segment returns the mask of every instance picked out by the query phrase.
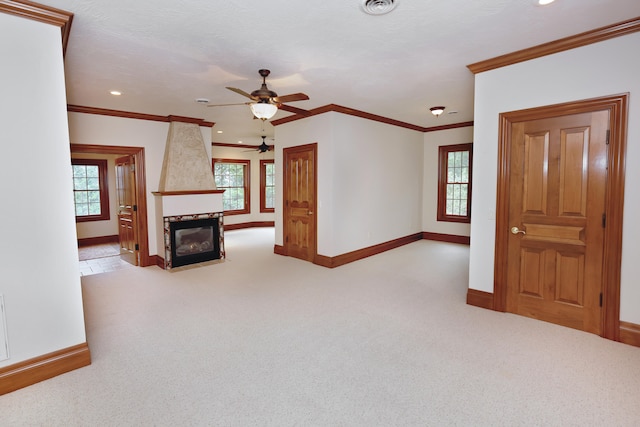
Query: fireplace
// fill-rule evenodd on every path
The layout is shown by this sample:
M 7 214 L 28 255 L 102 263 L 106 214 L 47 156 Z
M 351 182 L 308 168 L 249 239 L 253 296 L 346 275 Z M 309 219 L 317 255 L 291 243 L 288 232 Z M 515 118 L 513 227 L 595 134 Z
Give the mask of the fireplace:
M 208 213 L 210 214 L 186 215 L 164 217 L 165 263 L 165 268 L 170 269 L 187 265 L 220 259 L 224 258 L 223 228 L 222 221 L 222 213 Z
M 182 118 L 171 115 L 158 191 L 154 192 L 155 202 L 157 265 L 168 270 L 178 267 L 225 258 L 223 239 L 223 207 L 222 198 L 224 190 L 217 190 L 211 166 L 211 153 L 207 151 L 201 123 L 195 123 L 191 120 L 184 122 Z

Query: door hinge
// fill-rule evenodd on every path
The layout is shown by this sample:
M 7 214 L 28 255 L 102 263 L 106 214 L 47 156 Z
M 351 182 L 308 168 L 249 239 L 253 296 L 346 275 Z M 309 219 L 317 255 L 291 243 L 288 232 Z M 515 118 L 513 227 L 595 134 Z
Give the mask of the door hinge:
M 131 164 L 130 167 L 130 172 L 135 172 L 135 164 Z
M 133 205 L 133 211 L 136 212 L 137 210 L 137 205 Z
M 606 145 L 609 145 L 610 141 L 610 132 L 609 128 L 606 132 Z
M 603 213 L 602 216 L 602 227 L 605 228 L 606 226 L 606 213 Z
M 601 292 L 599 295 L 599 306 L 602 307 L 603 305 L 603 295 Z
M 138 251 L 139 251 L 139 244 L 135 244 L 135 250 Z
M 287 242 L 288 244 L 289 238 L 287 235 L 285 238 L 285 242 Z

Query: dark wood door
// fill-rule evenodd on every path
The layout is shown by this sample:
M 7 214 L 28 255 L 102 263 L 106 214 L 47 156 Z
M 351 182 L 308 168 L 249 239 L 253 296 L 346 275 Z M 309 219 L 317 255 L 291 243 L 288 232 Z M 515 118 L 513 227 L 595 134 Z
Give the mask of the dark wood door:
M 284 237 L 284 250 L 287 255 L 313 262 L 316 254 L 316 166 L 317 143 L 284 149 L 284 195 L 283 199 L 284 207 Z
M 597 111 L 586 113 L 514 123 L 511 126 L 512 139 L 511 144 L 509 202 L 509 234 L 507 256 L 507 311 L 599 334 L 602 328 L 601 305 L 605 200 L 609 111 Z
M 134 156 L 125 156 L 116 159 L 116 186 L 118 210 L 118 219 L 120 250 L 120 256 L 124 261 L 137 266 L 139 261 L 138 226 L 137 213 L 136 176 Z

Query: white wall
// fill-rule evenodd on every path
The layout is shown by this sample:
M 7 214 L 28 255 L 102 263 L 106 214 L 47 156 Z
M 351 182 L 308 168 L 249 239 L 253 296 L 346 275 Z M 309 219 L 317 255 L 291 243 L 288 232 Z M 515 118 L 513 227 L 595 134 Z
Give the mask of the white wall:
M 284 183 L 283 176 L 283 148 L 315 143 L 318 143 L 318 157 L 315 164 L 318 178 L 316 199 L 317 203 L 315 215 L 318 223 L 318 234 L 317 249 L 319 254 L 328 255 L 331 250 L 330 242 L 333 238 L 333 234 L 329 234 L 332 230 L 323 228 L 320 235 L 320 224 L 328 223 L 331 219 L 333 202 L 332 196 L 333 180 L 333 164 L 331 160 L 333 156 L 333 137 L 332 112 L 277 126 L 275 130 L 276 142 L 274 151 L 276 188 L 275 203 L 275 244 L 283 246 L 283 197 L 282 192 Z
M 2 367 L 86 342 L 77 248 L 69 142 L 67 126 L 65 84 L 60 31 L 58 27 L 6 14 L 0 13 L 0 111 L 4 165 L 0 169 L 0 190 L 3 200 L 0 221 L 3 225 L 0 265 L 2 276 L 0 291 L 5 300 L 10 358 L 0 363 Z
M 260 160 L 265 160 L 274 159 L 274 154 L 273 150 L 265 153 L 259 153 L 255 148 L 245 147 L 236 148 L 219 146 L 211 146 L 211 158 L 250 160 L 250 213 L 238 215 L 224 215 L 224 224 L 235 224 L 251 222 L 270 221 L 274 221 L 275 213 L 260 213 Z M 267 141 L 271 146 L 273 142 Z
M 108 182 L 109 210 L 110 216 L 109 220 L 76 222 L 77 238 L 82 239 L 96 237 L 119 235 L 117 214 L 118 210 L 117 202 L 115 168 L 115 159 L 119 156 L 113 155 L 82 153 L 72 154 L 72 158 L 83 159 L 98 159 L 107 160 L 107 176 Z
M 634 166 L 640 159 L 640 107 L 636 99 L 640 94 L 640 32 L 629 35 L 478 74 L 475 81 L 474 156 L 470 261 L 470 288 L 493 293 L 493 282 L 497 169 L 498 113 L 628 92 L 630 96 L 626 165 L 626 179 L 623 234 L 621 284 L 621 320 L 640 324 L 640 265 L 637 261 L 640 253 L 640 224 L 637 220 L 640 215 L 640 187 L 635 183 L 640 182 L 640 169 Z
M 439 151 L 439 146 L 461 144 L 473 142 L 473 127 L 466 127 L 433 132 L 428 132 L 424 134 L 424 162 L 423 185 L 422 226 L 422 230 L 427 232 L 466 236 L 470 236 L 470 224 L 453 222 L 439 221 L 437 219 L 438 181 L 438 173 Z
M 143 147 L 145 152 L 145 169 L 147 192 L 147 215 L 149 239 L 149 249 L 150 255 L 157 255 L 155 204 L 155 197 L 150 193 L 158 189 L 168 131 L 170 123 L 135 119 L 71 112 L 69 116 L 69 128 L 71 143 L 78 144 L 136 147 Z M 211 129 L 206 127 L 200 127 L 208 156 L 211 156 Z
M 280 190 L 283 184 L 282 167 L 282 148 L 316 142 L 318 146 L 317 170 L 318 174 L 317 213 L 318 254 L 331 257 L 421 232 L 423 135 L 419 132 L 334 112 L 328 113 L 281 125 L 276 128 L 276 185 Z M 282 212 L 276 212 L 276 244 L 282 244 Z M 282 196 L 277 194 L 276 207 L 282 206 Z

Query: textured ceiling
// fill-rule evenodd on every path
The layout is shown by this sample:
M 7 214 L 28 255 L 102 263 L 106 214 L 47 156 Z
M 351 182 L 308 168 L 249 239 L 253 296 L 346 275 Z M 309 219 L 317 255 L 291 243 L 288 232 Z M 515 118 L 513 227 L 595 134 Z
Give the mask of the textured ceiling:
M 70 104 L 152 114 L 189 116 L 216 122 L 214 130 L 223 130 L 213 138 L 218 142 L 260 144 L 261 121 L 253 120 L 247 105 L 208 108 L 194 101 L 206 97 L 212 103 L 240 103 L 248 100 L 224 87 L 231 86 L 250 92 L 260 87 L 259 68 L 271 69 L 268 87 L 281 95 L 304 91 L 311 100 L 290 103 L 296 107 L 308 109 L 335 104 L 426 127 L 473 120 L 473 76 L 465 65 L 640 16 L 640 0 L 559 0 L 546 7 L 537 6 L 533 0 L 397 0 L 398 6 L 390 14 L 379 16 L 366 15 L 360 8 L 360 0 L 326 0 L 313 2 L 284 0 L 40 0 L 45 4 L 74 13 L 66 59 L 68 98 Z M 442 104 L 448 109 L 437 119 L 430 114 L 428 107 Z M 272 137 L 275 129 L 267 122 L 264 133 Z M 124 94 L 116 98 L 108 93 L 115 88 Z M 280 110 L 274 120 L 291 114 Z

